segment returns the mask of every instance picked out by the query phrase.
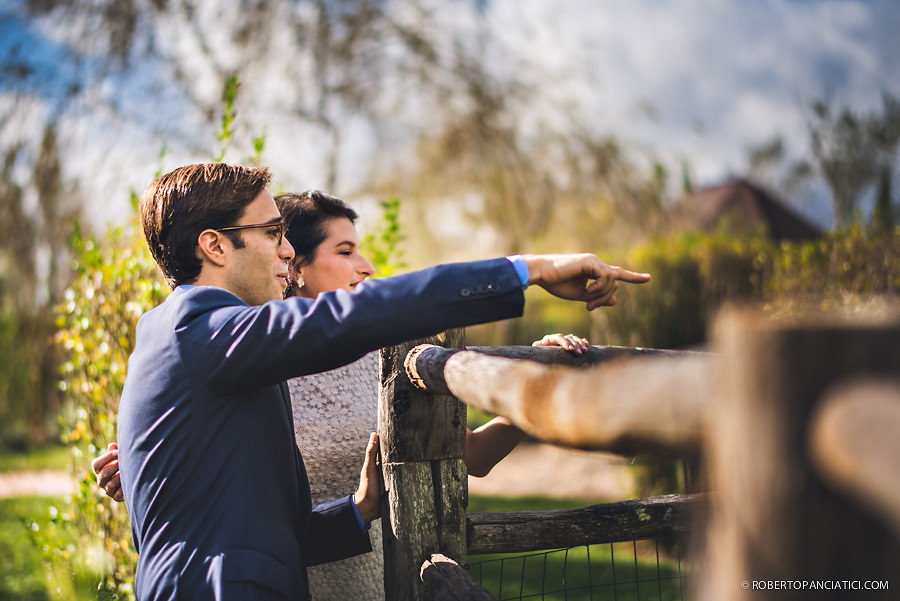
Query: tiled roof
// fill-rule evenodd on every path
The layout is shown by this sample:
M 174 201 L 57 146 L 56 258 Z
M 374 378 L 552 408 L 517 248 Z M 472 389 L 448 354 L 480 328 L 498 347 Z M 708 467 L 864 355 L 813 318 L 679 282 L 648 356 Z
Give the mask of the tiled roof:
M 774 195 L 746 180 L 738 179 L 721 185 L 697 191 L 684 197 L 675 211 L 676 224 L 699 227 L 706 230 L 715 230 L 725 218 L 730 218 L 735 226 L 752 226 L 764 223 L 771 238 L 775 240 L 797 240 L 812 239 L 821 235 L 821 230 L 801 216 Z

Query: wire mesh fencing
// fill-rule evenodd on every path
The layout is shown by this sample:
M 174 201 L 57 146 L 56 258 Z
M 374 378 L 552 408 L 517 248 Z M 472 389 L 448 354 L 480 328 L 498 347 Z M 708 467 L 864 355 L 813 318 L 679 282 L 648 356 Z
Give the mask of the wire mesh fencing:
M 676 539 L 653 539 L 591 545 L 552 550 L 526 554 L 473 556 L 469 558 L 469 574 L 500 601 L 538 600 L 555 601 L 688 601 L 688 576 L 687 567 L 682 560 L 682 546 Z

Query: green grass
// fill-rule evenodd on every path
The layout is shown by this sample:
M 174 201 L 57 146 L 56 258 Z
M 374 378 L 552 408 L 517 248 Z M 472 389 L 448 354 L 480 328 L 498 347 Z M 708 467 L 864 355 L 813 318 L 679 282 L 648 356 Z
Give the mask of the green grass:
M 32 540 L 25 520 L 40 514 L 49 516 L 49 508 L 52 500 L 33 497 L 18 497 L 0 500 L 0 578 L 0 599 L 45 599 L 49 598 L 46 592 L 47 585 L 44 570 L 38 550 Z
M 76 540 L 60 515 L 65 504 L 63 498 L 26 496 L 0 499 L 0 601 L 12 600 L 37 601 L 60 599 L 70 601 L 96 599 L 97 577 L 83 573 L 72 573 L 65 558 L 74 551 Z M 55 568 L 50 568 L 44 561 L 45 550 L 56 559 Z
M 582 507 L 592 503 L 577 500 L 535 496 L 513 497 L 499 497 L 476 495 L 469 495 L 467 512 L 502 511 L 531 511 L 565 509 Z
M 68 448 L 62 445 L 58 445 L 23 451 L 0 450 L 0 472 L 55 470 L 68 470 L 70 466 L 70 452 Z
M 530 599 L 578 601 L 614 599 L 621 601 L 673 601 L 685 599 L 682 589 L 688 588 L 681 580 L 676 545 L 672 542 L 631 541 L 524 554 L 506 554 L 469 556 L 468 561 L 471 575 L 500 601 Z M 523 511 L 561 509 L 584 506 L 583 502 L 539 497 L 497 498 L 472 495 L 469 500 L 469 511 Z
M 473 576 L 499 600 L 524 599 L 567 600 L 573 601 L 615 599 L 626 601 L 654 600 L 671 601 L 682 599 L 678 562 L 660 544 L 660 563 L 657 567 L 655 542 L 641 541 L 578 548 L 548 553 L 470 556 Z M 97 598 L 95 576 L 72 572 L 69 564 L 58 559 L 76 541 L 59 516 L 65 502 L 60 498 L 23 496 L 0 500 L 0 601 L 12 600 L 41 601 L 53 599 L 80 600 Z M 470 495 L 468 511 L 524 511 L 562 509 L 585 506 L 587 502 L 540 497 L 502 498 Z M 69 461 L 65 450 L 51 449 L 32 457 L 3 455 L 0 469 L 53 469 Z M 56 571 L 49 571 L 41 549 L 45 547 L 58 550 Z

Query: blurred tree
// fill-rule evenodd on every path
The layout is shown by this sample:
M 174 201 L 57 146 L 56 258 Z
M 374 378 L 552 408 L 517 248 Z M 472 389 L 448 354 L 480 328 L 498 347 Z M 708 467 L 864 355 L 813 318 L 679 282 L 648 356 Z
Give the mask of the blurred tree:
M 752 146 L 747 150 L 748 164 L 748 179 L 762 184 L 773 190 L 777 190 L 786 195 L 791 196 L 798 192 L 801 186 L 809 181 L 814 172 L 812 166 L 807 160 L 789 161 L 783 138 L 778 135 L 771 139 L 756 146 Z
M 382 189 L 399 191 L 405 198 L 415 199 L 420 213 L 416 231 L 432 232 L 432 244 L 437 245 L 442 236 L 428 226 L 429 219 L 422 214 L 439 208 L 441 202 L 450 202 L 466 217 L 471 230 L 488 228 L 493 241 L 492 252 L 509 253 L 546 248 L 571 250 L 612 246 L 644 237 L 658 226 L 664 203 L 668 174 L 658 162 L 642 169 L 614 137 L 598 133 L 572 113 L 568 114 L 569 125 L 561 128 L 539 120 L 524 125 L 518 117 L 518 111 L 533 100 L 534 88 L 510 75 L 493 76 L 478 57 L 477 42 L 467 48 L 457 48 L 456 65 L 449 78 L 455 82 L 455 93 L 445 98 L 438 112 L 441 127 L 434 135 L 421 137 L 415 163 L 398 166 L 393 172 L 383 174 L 378 184 Z
M 68 282 L 69 236 L 72 221 L 78 214 L 75 186 L 63 180 L 55 129 L 52 125 L 46 125 L 35 157 L 28 158 L 29 151 L 25 145 L 18 145 L 5 150 L 0 175 L 0 350 L 0 445 L 33 445 L 47 442 L 55 431 L 55 419 L 60 402 L 56 385 L 59 357 L 51 342 L 53 334 L 53 307 Z M 31 168 L 24 179 L 16 175 L 23 165 Z
M 873 222 L 883 228 L 889 231 L 896 225 L 898 213 L 900 209 L 895 203 L 893 193 L 893 170 L 887 165 L 882 165 L 880 171 L 873 212 Z
M 897 149 L 900 144 L 900 99 L 884 91 L 882 98 L 882 108 L 880 112 L 862 113 L 846 108 L 836 111 L 829 100 L 818 100 L 811 105 L 812 112 L 808 124 L 811 140 L 811 150 L 815 166 L 830 188 L 833 200 L 835 227 L 844 227 L 859 219 L 860 205 L 865 194 L 869 192 L 880 176 L 890 182 L 896 170 Z

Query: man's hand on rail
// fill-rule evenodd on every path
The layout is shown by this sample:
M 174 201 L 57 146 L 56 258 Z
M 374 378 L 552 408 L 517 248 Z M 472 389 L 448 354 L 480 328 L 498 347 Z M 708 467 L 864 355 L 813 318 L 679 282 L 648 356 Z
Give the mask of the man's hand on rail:
M 550 255 L 522 255 L 529 270 L 529 283 L 540 286 L 555 296 L 565 299 L 585 302 L 589 311 L 601 306 L 613 306 L 616 301 L 614 294 L 620 281 L 637 284 L 644 283 L 650 280 L 650 274 L 633 272 L 617 266 L 609 266 L 593 254 L 554 254 Z

